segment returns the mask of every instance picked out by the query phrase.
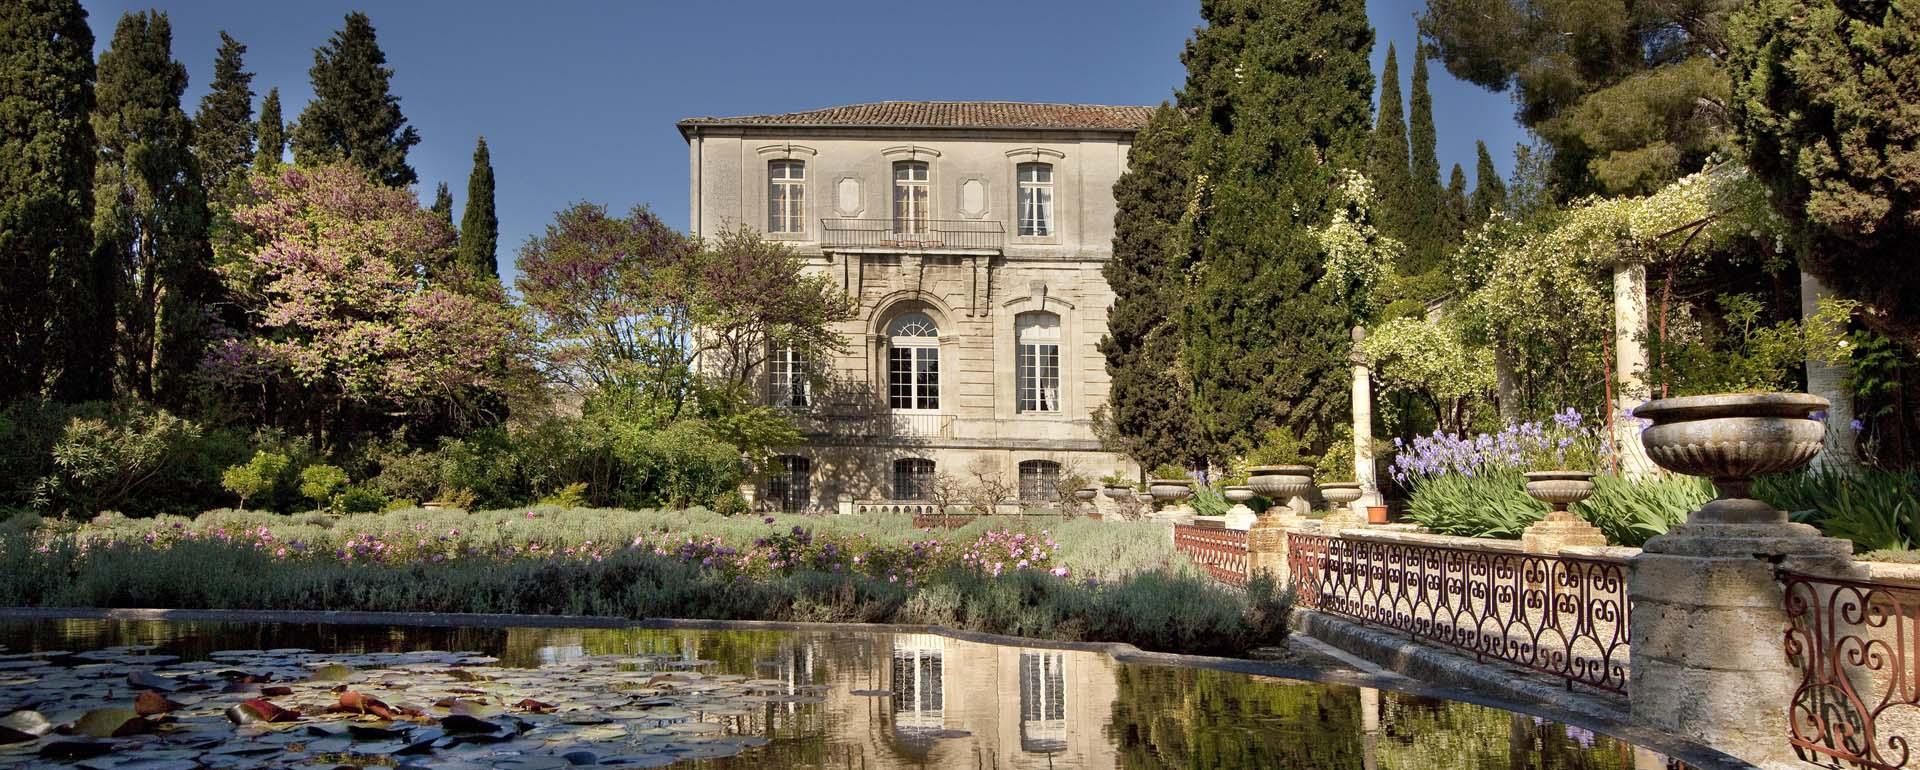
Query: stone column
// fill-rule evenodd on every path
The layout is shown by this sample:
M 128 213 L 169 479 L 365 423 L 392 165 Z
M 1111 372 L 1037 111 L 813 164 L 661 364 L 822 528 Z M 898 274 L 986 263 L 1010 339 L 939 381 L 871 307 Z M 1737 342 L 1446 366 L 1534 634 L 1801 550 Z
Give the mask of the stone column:
M 1614 405 L 1614 442 L 1620 457 L 1621 471 L 1626 478 L 1643 478 L 1654 473 L 1655 467 L 1646 455 L 1639 439 L 1639 420 L 1623 417 L 1625 413 L 1648 400 L 1650 393 L 1645 377 L 1648 361 L 1644 338 L 1648 322 L 1645 261 L 1640 256 L 1636 247 L 1624 244 L 1613 266 L 1615 379 L 1619 388 Z
M 1361 349 L 1361 343 L 1365 340 L 1366 332 L 1363 326 L 1355 326 L 1352 331 L 1353 346 L 1351 356 L 1353 378 L 1351 401 L 1355 480 L 1360 483 L 1361 496 L 1351 504 L 1354 510 L 1365 521 L 1365 508 L 1384 504 L 1377 480 L 1371 428 L 1372 410 L 1372 395 L 1369 363 Z
M 1848 370 L 1846 364 L 1834 365 L 1810 356 L 1805 362 L 1808 387 L 1808 393 L 1826 398 L 1830 403 L 1827 413 L 1828 436 L 1824 450 L 1813 462 L 1817 467 L 1846 468 L 1856 465 L 1855 434 L 1851 427 L 1855 414 L 1851 393 L 1845 386 Z M 1800 293 L 1802 320 L 1808 319 L 1818 312 L 1819 301 L 1832 296 L 1832 292 L 1815 276 L 1802 271 L 1800 275 Z

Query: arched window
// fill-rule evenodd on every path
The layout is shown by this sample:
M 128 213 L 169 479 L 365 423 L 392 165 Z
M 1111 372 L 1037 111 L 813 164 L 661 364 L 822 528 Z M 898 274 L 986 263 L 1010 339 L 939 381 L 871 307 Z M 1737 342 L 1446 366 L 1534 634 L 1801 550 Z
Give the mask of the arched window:
M 1058 487 L 1060 476 L 1060 464 L 1045 460 L 1028 460 L 1020 463 L 1018 467 L 1019 499 L 1026 501 L 1043 501 L 1050 502 L 1058 500 Z
M 1059 317 L 1051 313 L 1029 312 L 1016 316 L 1016 410 L 1020 412 L 1053 413 L 1061 411 L 1060 393 L 1060 349 L 1061 335 Z
M 907 458 L 894 461 L 893 470 L 893 492 L 892 499 L 904 501 L 922 501 L 931 499 L 935 465 L 932 460 L 920 458 Z
M 803 408 L 811 406 L 811 383 L 806 361 L 799 351 L 789 346 L 776 346 L 769 352 L 768 365 L 768 377 L 770 404 L 778 407 Z
M 797 234 L 805 232 L 805 163 L 798 160 L 775 160 L 769 162 L 768 217 L 768 233 Z
M 1052 165 L 1044 163 L 1022 163 L 1017 166 L 1018 188 L 1018 235 L 1043 237 L 1053 235 L 1053 190 Z
M 924 161 L 900 161 L 893 164 L 894 192 L 894 232 L 898 234 L 922 234 L 926 232 L 930 201 L 930 177 L 929 164 Z
M 776 458 L 768 480 L 769 501 L 779 505 L 781 512 L 794 513 L 803 511 L 808 507 L 811 497 L 811 462 L 809 458 L 794 456 L 781 456 Z
M 939 331 L 933 320 L 923 313 L 912 312 L 901 315 L 889 325 L 888 372 L 888 394 L 890 408 L 897 411 L 937 411 L 939 407 Z

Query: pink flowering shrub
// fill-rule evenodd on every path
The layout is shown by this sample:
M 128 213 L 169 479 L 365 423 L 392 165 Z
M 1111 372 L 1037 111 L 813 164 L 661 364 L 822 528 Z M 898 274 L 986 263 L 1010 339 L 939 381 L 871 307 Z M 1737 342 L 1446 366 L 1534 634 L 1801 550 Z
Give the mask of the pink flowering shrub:
M 1021 570 L 1028 569 L 1045 570 L 1058 577 L 1071 577 L 1070 568 L 1052 565 L 1059 546 L 1052 538 L 1049 530 L 1042 530 L 1037 535 L 1007 530 L 997 530 L 984 533 L 963 551 L 960 557 L 961 564 L 996 577 L 1006 570 Z

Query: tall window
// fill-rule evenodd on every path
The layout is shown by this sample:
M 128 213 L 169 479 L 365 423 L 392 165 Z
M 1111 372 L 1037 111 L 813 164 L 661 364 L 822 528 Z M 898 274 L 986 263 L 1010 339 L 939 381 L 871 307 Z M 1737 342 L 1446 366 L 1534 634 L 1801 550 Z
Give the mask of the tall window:
M 1052 165 L 1043 163 L 1024 163 L 1018 165 L 1018 236 L 1049 236 L 1053 234 L 1053 192 Z
M 1030 460 L 1021 462 L 1018 467 L 1019 499 L 1026 501 L 1057 501 L 1060 476 L 1060 465 L 1055 462 L 1043 460 Z
M 893 468 L 893 492 L 892 499 L 906 501 L 923 501 L 931 498 L 935 463 L 931 460 L 920 458 L 908 458 L 895 461 Z
M 902 161 L 894 163 L 894 233 L 919 234 L 926 232 L 927 219 L 929 215 L 929 164 L 923 161 Z
M 769 162 L 768 233 L 795 234 L 804 233 L 805 177 L 805 163 L 797 160 L 777 160 Z
M 797 350 L 784 346 L 775 346 L 769 356 L 769 374 L 770 402 L 773 406 L 795 408 L 811 407 L 811 385 L 810 376 L 805 360 Z
M 805 510 L 811 497 L 811 462 L 809 458 L 793 456 L 776 457 L 776 463 L 769 479 L 768 489 L 770 501 L 779 505 L 782 512 L 795 513 Z
M 938 328 L 929 317 L 921 313 L 908 313 L 894 320 L 889 327 L 890 342 L 888 352 L 888 392 L 890 409 L 906 411 L 937 411 L 939 407 L 939 361 Z
M 1016 411 L 1044 413 L 1061 411 L 1059 396 L 1060 378 L 1060 331 L 1059 316 L 1050 313 L 1032 312 L 1016 316 Z

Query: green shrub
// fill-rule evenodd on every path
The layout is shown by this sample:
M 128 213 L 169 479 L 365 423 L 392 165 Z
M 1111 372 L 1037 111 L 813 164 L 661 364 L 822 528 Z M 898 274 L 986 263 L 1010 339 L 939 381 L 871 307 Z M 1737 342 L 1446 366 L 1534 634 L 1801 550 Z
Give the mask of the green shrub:
M 1407 518 L 1439 534 L 1473 537 L 1516 539 L 1530 525 L 1544 516 L 1549 508 L 1524 493 L 1524 477 L 1515 471 L 1495 470 L 1472 476 L 1452 473 L 1434 476 L 1415 485 L 1409 497 Z
M 222 473 L 221 484 L 223 488 L 239 497 L 241 507 L 245 508 L 250 500 L 257 501 L 271 497 L 276 489 L 285 482 L 292 461 L 284 454 L 260 449 L 247 463 L 231 466 Z
M 551 506 L 565 508 L 577 508 L 586 506 L 586 495 L 587 485 L 583 482 L 576 482 L 566 486 L 547 496 L 540 499 L 537 504 L 541 506 Z
M 621 430 L 612 444 L 613 455 L 620 464 L 619 483 L 615 486 L 614 503 L 622 507 L 686 506 L 711 506 L 728 490 L 737 490 L 743 472 L 740 454 L 735 448 L 710 436 L 697 421 L 684 421 L 660 430 Z
M 1653 536 L 1665 533 L 1671 526 L 1683 522 L 1689 513 L 1715 496 L 1711 484 L 1704 478 L 1671 474 L 1663 474 L 1649 479 L 1634 481 L 1611 475 L 1595 476 L 1595 491 L 1591 497 L 1575 505 L 1572 510 L 1599 527 L 1613 544 L 1637 547 Z
M 225 431 L 208 431 L 198 424 L 157 409 L 136 404 L 109 405 L 93 404 L 74 409 L 48 451 L 52 469 L 36 483 L 32 502 L 37 508 L 80 516 L 111 509 L 137 516 L 201 506 L 218 492 L 221 470 L 245 454 L 240 442 Z
M 300 474 L 300 493 L 318 506 L 327 507 L 333 502 L 336 493 L 349 483 L 350 479 L 344 470 L 336 466 L 325 464 L 313 464 L 303 469 Z
M 1857 551 L 1868 552 L 1920 549 L 1920 472 L 1876 469 L 1871 467 L 1845 468 L 1822 467 L 1758 478 L 1752 494 L 1756 497 L 1793 514 L 1794 519 L 1815 525 L 1829 535 L 1853 541 Z
M 388 498 L 368 485 L 348 485 L 334 495 L 330 502 L 330 508 L 342 513 L 372 513 L 382 511 L 386 506 Z

